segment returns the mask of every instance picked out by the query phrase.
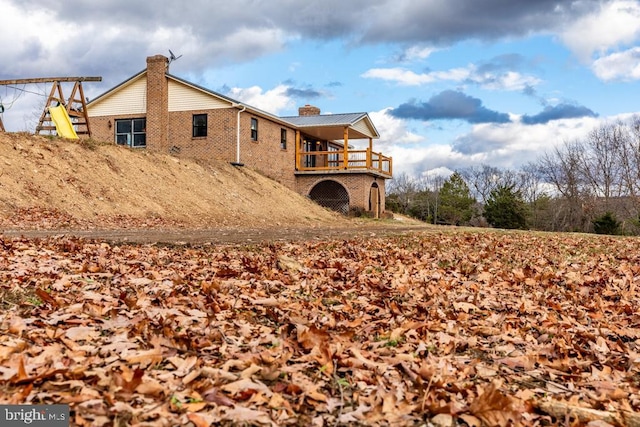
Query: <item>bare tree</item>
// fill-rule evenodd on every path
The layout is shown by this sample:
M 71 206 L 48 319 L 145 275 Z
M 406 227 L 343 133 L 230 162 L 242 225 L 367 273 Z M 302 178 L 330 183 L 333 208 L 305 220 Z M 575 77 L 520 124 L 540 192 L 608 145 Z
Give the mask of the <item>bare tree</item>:
M 619 197 L 622 193 L 621 167 L 619 158 L 624 141 L 624 128 L 620 124 L 614 125 L 606 124 L 592 130 L 580 146 L 581 150 L 578 157 L 580 173 L 583 177 L 585 184 L 590 187 L 590 193 L 604 203 L 604 210 L 610 210 L 611 197 Z
M 410 206 L 410 205 L 418 190 L 418 184 L 416 179 L 403 172 L 402 173 L 395 175 L 393 179 L 388 182 L 386 189 L 388 195 L 395 195 L 397 198 L 403 213 L 406 213 Z
M 440 192 L 447 178 L 442 175 L 429 175 L 424 178 L 424 189 L 432 196 L 429 198 L 431 201 L 431 214 L 432 222 L 436 225 L 438 216 L 440 204 Z
M 473 196 L 483 204 L 485 204 L 491 192 L 500 185 L 503 173 L 499 168 L 483 164 L 479 166 L 473 166 L 460 170 L 460 174 L 464 179 L 472 192 Z
M 636 201 L 640 196 L 640 116 L 635 116 L 624 129 L 627 132 L 621 133 L 621 141 L 618 154 L 620 166 L 620 177 L 625 194 Z
M 557 196 L 561 197 L 564 201 L 558 208 L 554 229 L 569 230 L 583 230 L 587 221 L 584 210 L 586 200 L 589 196 L 580 168 L 583 145 L 577 141 L 572 143 L 566 142 L 560 147 L 556 147 L 551 153 L 545 153 L 539 160 L 539 170 L 545 182 L 551 185 L 555 191 Z

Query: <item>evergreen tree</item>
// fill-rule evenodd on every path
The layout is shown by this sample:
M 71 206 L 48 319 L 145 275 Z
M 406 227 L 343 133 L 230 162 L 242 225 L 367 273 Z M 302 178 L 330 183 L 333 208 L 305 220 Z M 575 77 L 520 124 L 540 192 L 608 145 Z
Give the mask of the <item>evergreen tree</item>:
M 466 223 L 471 219 L 473 212 L 473 207 L 475 200 L 471 195 L 470 189 L 460 174 L 455 171 L 444 183 L 440 191 L 440 204 L 437 213 L 437 217 L 439 221 L 447 224 L 458 225 Z
M 526 229 L 527 208 L 520 191 L 516 191 L 513 185 L 500 185 L 491 191 L 484 208 L 484 215 L 488 223 L 494 227 L 509 229 Z
M 612 212 L 607 212 L 600 216 L 596 218 L 592 221 L 594 228 L 595 233 L 600 234 L 606 234 L 613 235 L 620 234 L 620 223 Z

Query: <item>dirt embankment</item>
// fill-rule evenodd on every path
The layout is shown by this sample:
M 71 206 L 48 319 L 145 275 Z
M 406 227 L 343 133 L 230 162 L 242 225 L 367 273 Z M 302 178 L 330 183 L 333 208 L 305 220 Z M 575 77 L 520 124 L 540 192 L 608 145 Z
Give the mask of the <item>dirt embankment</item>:
M 132 150 L 114 145 L 91 142 L 78 142 L 19 133 L 0 133 L 0 229 L 56 229 L 197 228 L 230 227 L 260 228 L 286 226 L 303 227 L 335 224 L 338 215 L 323 208 L 274 181 L 263 176 L 248 168 L 237 168 L 225 162 L 198 163 L 194 161 L 140 150 Z

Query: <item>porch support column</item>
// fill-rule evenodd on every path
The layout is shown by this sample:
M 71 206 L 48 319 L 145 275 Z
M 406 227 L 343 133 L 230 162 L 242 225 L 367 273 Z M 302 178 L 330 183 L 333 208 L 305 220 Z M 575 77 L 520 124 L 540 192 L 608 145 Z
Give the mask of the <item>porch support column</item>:
M 349 160 L 348 159 L 348 128 L 346 125 L 344 128 L 344 137 L 343 135 L 344 144 L 343 151 L 344 149 L 343 157 L 344 155 L 343 162 L 344 169 L 348 169 Z
M 300 157 L 299 153 L 301 148 L 300 144 L 301 144 L 300 130 L 296 130 L 295 133 L 295 150 L 294 148 L 295 154 L 295 168 L 296 170 L 300 170 Z
M 366 157 L 366 164 L 367 170 L 370 170 L 372 167 L 372 159 L 373 155 L 372 148 L 372 139 L 370 136 L 369 140 L 369 144 Z

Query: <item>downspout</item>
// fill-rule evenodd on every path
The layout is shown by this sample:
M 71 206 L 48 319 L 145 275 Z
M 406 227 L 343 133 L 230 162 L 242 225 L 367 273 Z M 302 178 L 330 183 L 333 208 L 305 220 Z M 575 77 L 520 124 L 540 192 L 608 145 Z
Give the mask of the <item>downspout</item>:
M 240 114 L 246 110 L 246 106 L 242 105 L 242 109 L 239 109 L 237 113 L 237 138 L 236 157 L 236 161 L 231 163 L 232 165 L 237 166 L 244 166 L 244 164 L 240 162 Z M 234 108 L 238 108 L 241 104 L 234 104 L 233 106 Z

